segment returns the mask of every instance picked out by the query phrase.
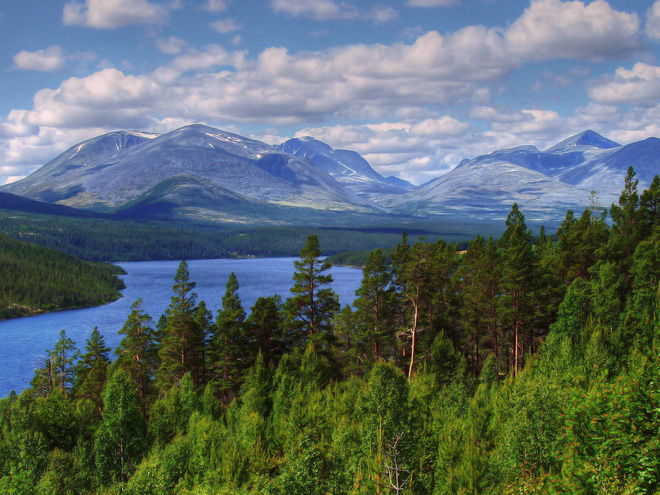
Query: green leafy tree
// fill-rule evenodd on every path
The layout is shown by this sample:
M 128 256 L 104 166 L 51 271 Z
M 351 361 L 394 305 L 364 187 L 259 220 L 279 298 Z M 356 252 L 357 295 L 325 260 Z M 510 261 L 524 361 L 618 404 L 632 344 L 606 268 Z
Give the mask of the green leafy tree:
M 109 379 L 103 396 L 105 407 L 102 414 L 102 422 L 96 433 L 94 449 L 99 480 L 104 484 L 126 482 L 134 471 L 142 458 L 146 448 L 146 422 L 141 410 L 139 397 L 130 378 L 122 369 L 115 371 Z
M 360 423 L 362 425 L 361 434 L 362 445 L 361 450 L 364 456 L 364 468 L 370 493 L 388 493 L 391 489 L 388 466 L 393 467 L 393 462 L 396 455 L 401 477 L 405 478 L 410 476 L 411 457 L 411 433 L 408 422 L 408 387 L 405 375 L 392 364 L 381 361 L 375 365 L 370 374 L 368 383 L 358 400 L 358 411 Z

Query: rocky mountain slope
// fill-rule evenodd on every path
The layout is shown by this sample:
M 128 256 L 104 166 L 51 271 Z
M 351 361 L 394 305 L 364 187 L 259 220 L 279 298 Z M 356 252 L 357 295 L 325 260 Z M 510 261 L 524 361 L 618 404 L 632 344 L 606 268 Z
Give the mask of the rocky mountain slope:
M 281 152 L 264 143 L 201 125 L 191 125 L 160 136 L 120 131 L 97 137 L 74 146 L 25 179 L 3 187 L 3 191 L 37 200 L 100 211 L 111 211 L 126 207 L 129 202 L 134 209 L 141 198 L 146 199 L 153 205 L 157 194 L 172 191 L 167 187 L 157 187 L 165 181 L 183 177 L 193 178 L 203 182 L 205 192 L 218 188 L 211 194 L 222 195 L 229 194 L 265 204 L 301 207 L 326 210 L 371 212 L 372 208 L 367 202 L 344 188 L 332 177 L 311 161 Z
M 419 187 L 397 178 L 381 176 L 356 152 L 335 149 L 313 138 L 293 139 L 274 147 L 261 142 L 202 125 L 191 125 L 162 135 L 121 131 L 106 134 L 75 145 L 25 179 L 0 188 L 4 192 L 40 201 L 129 217 L 148 218 L 179 218 L 223 222 L 252 222 L 256 220 L 282 224 L 326 221 L 337 212 L 350 219 L 357 215 L 399 215 L 487 221 L 505 218 L 514 202 L 518 202 L 528 219 L 539 222 L 560 221 L 568 208 L 580 212 L 593 201 L 591 192 L 595 191 L 601 204 L 607 207 L 618 199 L 628 166 L 636 168 L 640 193 L 660 171 L 660 139 L 653 138 L 623 146 L 589 130 L 571 137 L 543 151 L 533 146 L 519 146 L 464 160 L 450 172 Z
M 296 156 L 306 158 L 315 163 L 344 186 L 345 188 L 359 196 L 365 197 L 377 204 L 383 199 L 383 195 L 394 195 L 406 193 L 409 189 L 403 185 L 388 180 L 375 171 L 361 155 L 353 151 L 334 149 L 328 145 L 311 137 L 295 138 L 276 146 L 277 149 Z
M 625 146 L 620 145 L 589 130 L 571 137 L 544 151 L 539 150 L 533 146 L 523 146 L 498 151 L 469 160 L 464 160 L 452 171 L 403 196 L 388 198 L 382 206 L 414 215 L 439 215 L 448 216 L 467 215 L 484 220 L 505 218 L 513 202 L 517 202 L 529 219 L 541 221 L 556 218 L 568 209 L 581 210 L 591 203 L 591 191 L 595 191 L 598 201 L 606 207 L 617 201 L 629 166 L 633 166 L 637 174 L 640 192 L 652 182 L 654 176 L 660 174 L 660 139 L 652 138 Z

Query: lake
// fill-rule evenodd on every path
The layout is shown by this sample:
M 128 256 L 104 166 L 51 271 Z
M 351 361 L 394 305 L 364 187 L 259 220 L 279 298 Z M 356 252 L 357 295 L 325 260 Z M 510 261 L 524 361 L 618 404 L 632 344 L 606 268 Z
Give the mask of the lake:
M 7 396 L 12 389 L 18 393 L 28 387 L 40 358 L 44 356 L 47 349 L 53 349 L 62 328 L 76 343 L 77 348 L 83 350 L 94 326 L 103 334 L 107 345 L 113 348 L 117 346 L 121 340 L 118 334 L 130 312 L 130 307 L 137 298 L 143 298 L 143 308 L 154 320 L 154 324 L 169 305 L 176 272 L 179 264 L 178 260 L 117 263 L 128 273 L 122 277 L 127 287 L 122 293 L 124 297 L 112 303 L 98 307 L 56 312 L 36 316 L 0 321 L 0 397 Z M 258 297 L 280 294 L 283 300 L 290 296 L 294 270 L 293 261 L 299 258 L 260 258 L 235 260 L 188 260 L 190 280 L 197 283 L 195 291 L 215 315 L 221 304 L 230 272 L 235 272 L 239 285 L 239 295 L 247 314 Z M 332 288 L 339 296 L 341 305 L 351 304 L 362 279 L 362 270 L 344 267 L 332 267 L 333 281 Z M 110 358 L 115 359 L 112 351 Z

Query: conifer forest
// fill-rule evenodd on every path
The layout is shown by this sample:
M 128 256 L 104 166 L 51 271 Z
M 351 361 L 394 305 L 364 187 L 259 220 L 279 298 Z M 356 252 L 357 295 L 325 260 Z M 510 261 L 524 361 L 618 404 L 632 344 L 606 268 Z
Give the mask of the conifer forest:
M 410 494 L 660 494 L 660 177 L 646 191 L 638 191 L 634 171 L 630 168 L 618 203 L 605 210 L 596 201 L 577 217 L 569 210 L 557 232 L 533 236 L 518 205 L 513 205 L 500 239 L 475 237 L 465 252 L 442 240 L 409 242 L 405 235 L 391 254 L 376 250 L 369 254 L 354 305 L 342 308 L 330 287 L 329 262 L 322 258 L 318 237 L 311 235 L 299 255 L 289 299 L 264 295 L 250 309 L 241 305 L 239 280 L 230 275 L 222 301 L 199 301 L 185 261 L 174 276 L 170 307 L 161 315 L 147 315 L 137 299 L 120 332 L 122 341 L 112 354 L 96 329 L 86 342 L 73 342 L 64 332 L 37 368 L 29 389 L 0 400 L 0 492 L 10 494 L 105 494 L 166 495 L 239 494 L 305 495 Z

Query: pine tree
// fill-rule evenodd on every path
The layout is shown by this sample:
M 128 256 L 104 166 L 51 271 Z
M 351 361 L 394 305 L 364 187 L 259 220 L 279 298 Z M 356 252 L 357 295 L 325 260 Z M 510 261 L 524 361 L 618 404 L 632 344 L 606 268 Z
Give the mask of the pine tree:
M 535 274 L 535 261 L 531 243 L 532 239 L 531 233 L 527 228 L 524 217 L 515 202 L 506 221 L 506 229 L 499 241 L 498 246 L 502 251 L 502 287 L 504 295 L 501 299 L 501 311 L 511 331 L 514 375 L 517 375 L 523 361 L 527 341 L 530 336 L 530 331 L 533 327 L 532 316 L 533 286 Z
M 370 363 L 389 356 L 393 343 L 394 330 L 393 295 L 392 278 L 386 263 L 386 259 L 381 250 L 377 250 L 370 253 L 363 269 L 363 277 L 361 285 L 355 292 L 357 297 L 353 303 L 356 308 L 356 316 L 359 322 L 359 328 L 358 341 L 353 344 L 360 348 L 363 354 L 368 356 Z
M 233 397 L 238 390 L 242 376 L 247 367 L 246 350 L 247 343 L 245 338 L 244 327 L 245 313 L 238 294 L 239 286 L 236 276 L 232 271 L 227 283 L 225 295 L 222 300 L 222 307 L 218 313 L 213 333 L 210 340 L 209 349 L 209 360 L 214 386 L 227 402 Z
M 398 278 L 402 289 L 401 298 L 406 312 L 403 331 L 399 332 L 399 337 L 405 339 L 408 347 L 404 349 L 404 355 L 407 349 L 410 355 L 408 365 L 408 378 L 411 378 L 415 368 L 420 332 L 428 329 L 427 309 L 431 301 L 431 288 L 430 281 L 433 264 L 433 245 L 417 242 L 409 252 L 407 261 Z
M 102 394 L 107 376 L 108 369 L 110 364 L 109 355 L 110 347 L 106 346 L 103 336 L 95 326 L 91 335 L 86 344 L 85 352 L 81 357 L 74 369 L 75 379 L 74 393 L 78 397 L 90 399 L 96 403 L 100 411 L 103 406 Z
M 151 400 L 154 375 L 157 364 L 157 345 L 155 332 L 150 325 L 152 321 L 151 317 L 142 310 L 142 300 L 138 299 L 131 305 L 131 312 L 119 333 L 124 336 L 115 351 L 117 358 L 116 366 L 124 370 L 128 375 L 133 383 L 142 405 L 143 414 L 146 414 L 147 406 Z
M 288 348 L 288 343 L 285 339 L 283 331 L 284 319 L 280 295 L 268 297 L 259 297 L 251 308 L 250 314 L 246 321 L 246 330 L 248 335 L 249 363 L 254 363 L 260 352 L 267 367 L 272 363 L 276 364 Z
M 645 235 L 648 235 L 654 227 L 660 226 L 660 176 L 656 175 L 650 187 L 642 193 L 640 200 L 641 209 L 643 217 Z
M 338 295 L 328 286 L 332 281 L 332 277 L 328 272 L 331 267 L 330 262 L 320 260 L 321 253 L 317 234 L 308 237 L 305 247 L 301 251 L 299 260 L 294 262 L 295 272 L 293 276 L 294 284 L 291 290 L 292 296 L 286 301 L 287 323 L 293 334 L 293 339 L 301 348 L 311 341 L 323 348 L 330 346 L 332 342 L 331 323 L 334 316 L 339 309 Z
M 32 387 L 40 394 L 46 396 L 51 394 L 57 389 L 61 392 L 68 392 L 72 387 L 75 380 L 74 365 L 81 353 L 75 349 L 75 342 L 67 336 L 65 330 L 62 330 L 58 341 L 52 351 L 48 350 L 46 352 L 47 356 L 42 360 L 42 367 L 38 369 L 31 383 Z
M 167 317 L 161 349 L 159 351 L 160 365 L 157 372 L 159 387 L 161 391 L 167 390 L 181 379 L 185 373 L 192 370 L 199 363 L 191 362 L 191 355 L 199 355 L 201 350 L 193 348 L 200 343 L 195 337 L 199 331 L 195 315 L 197 294 L 193 291 L 196 284 L 190 280 L 187 262 L 183 260 L 180 264 L 175 277 L 174 293 L 171 299 L 171 303 L 167 311 Z
M 470 346 L 468 353 L 471 358 L 471 367 L 476 376 L 479 372 L 481 363 L 491 348 L 497 361 L 499 354 L 497 305 L 500 271 L 499 258 L 496 251 L 493 239 L 489 239 L 487 245 L 483 237 L 478 235 L 470 244 L 466 253 L 463 258 L 461 266 L 456 273 L 456 285 L 461 295 L 460 318 L 463 329 L 465 342 Z M 484 348 L 488 341 L 488 349 Z

